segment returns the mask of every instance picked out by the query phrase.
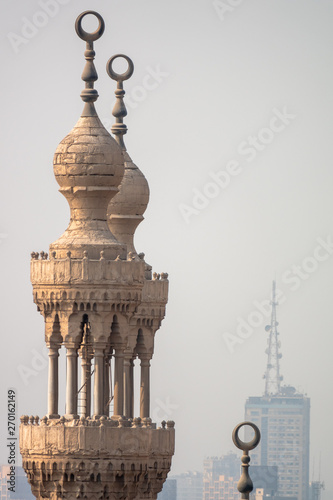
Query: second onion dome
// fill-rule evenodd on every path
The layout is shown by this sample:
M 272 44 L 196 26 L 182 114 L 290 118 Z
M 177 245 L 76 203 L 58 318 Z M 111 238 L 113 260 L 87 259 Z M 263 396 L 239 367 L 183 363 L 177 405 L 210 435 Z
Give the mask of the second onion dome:
M 125 169 L 123 178 L 119 187 L 119 191 L 109 203 L 107 213 L 107 218 L 110 230 L 120 244 L 127 244 L 127 253 L 137 254 L 134 244 L 134 234 L 137 227 L 144 218 L 143 215 L 147 207 L 149 200 L 149 188 L 147 180 L 141 171 L 133 162 L 126 150 L 123 138 L 127 131 L 127 127 L 123 122 L 123 118 L 128 114 L 123 99 L 125 92 L 123 89 L 123 81 L 127 80 L 133 74 L 134 68 L 132 60 L 128 57 L 119 53 L 108 60 L 107 67 L 107 71 L 110 77 L 117 81 L 117 88 L 115 92 L 116 98 L 116 102 L 112 112 L 116 119 L 116 123 L 112 126 L 111 130 L 123 152 Z M 128 64 L 128 68 L 126 72 L 122 74 L 116 74 L 112 68 L 113 61 L 119 57 L 124 58 Z

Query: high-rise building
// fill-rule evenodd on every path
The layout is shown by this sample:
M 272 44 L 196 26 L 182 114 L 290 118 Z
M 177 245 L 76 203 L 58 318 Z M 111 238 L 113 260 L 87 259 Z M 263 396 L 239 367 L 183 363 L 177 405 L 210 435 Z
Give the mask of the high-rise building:
M 45 320 L 45 340 L 49 350 L 48 411 L 43 418 L 22 416 L 20 428 L 20 446 L 23 462 L 34 496 L 38 499 L 87 499 L 91 500 L 117 498 L 131 500 L 135 498 L 155 500 L 171 467 L 171 459 L 174 452 L 174 421 L 162 422 L 159 428 L 150 417 L 150 364 L 154 350 L 154 339 L 164 317 L 168 294 L 168 273 L 154 274 L 143 253 L 137 254 L 133 242 L 134 232 L 141 221 L 149 200 L 149 186 L 144 176 L 128 155 L 122 138 L 126 132 L 123 82 L 131 76 L 134 66 L 128 56 L 116 55 L 108 61 L 107 70 L 110 77 L 117 81 L 116 104 L 113 111 L 117 123 L 111 129 L 115 138 L 105 129 L 98 116 L 94 104 L 99 96 L 93 85 L 98 76 L 94 64 L 94 43 L 104 33 L 104 20 L 97 12 L 87 11 L 79 16 L 75 25 L 78 36 L 86 42 L 86 62 L 82 77 L 86 88 L 80 93 L 85 104 L 82 115 L 73 129 L 59 144 L 54 157 L 54 172 L 61 191 L 70 205 L 70 222 L 64 234 L 50 245 L 50 252 L 32 252 L 31 277 L 34 301 Z M 62 415 L 58 406 L 59 379 L 58 360 L 60 348 L 66 350 L 66 407 Z M 140 362 L 140 417 L 134 414 L 134 364 Z M 92 33 L 87 33 L 82 26 L 83 18 L 89 14 L 97 17 L 99 27 Z M 113 61 L 122 56 L 128 63 L 128 70 L 118 75 L 113 68 Z
M 310 405 L 309 399 L 300 394 L 294 393 L 288 395 L 284 394 L 268 397 L 251 397 L 246 401 L 245 419 L 251 421 L 257 425 L 261 431 L 261 441 L 259 445 L 251 454 L 251 465 L 278 466 L 278 492 L 284 496 L 294 496 L 299 500 L 309 500 L 307 495 L 309 476 L 309 439 Z
M 162 490 L 158 495 L 158 500 L 177 500 L 177 480 L 173 478 L 167 478 L 163 485 L 163 489 Z
M 209 457 L 204 460 L 204 481 L 214 481 L 218 480 L 219 476 L 223 475 L 227 477 L 232 477 L 239 478 L 240 472 L 240 465 L 241 463 L 239 458 L 235 453 L 230 453 L 224 456 L 218 457 Z
M 321 495 L 321 491 L 326 488 L 325 487 L 324 483 L 319 480 L 318 481 L 314 481 L 310 482 L 309 495 L 309 500 L 321 500 L 322 496 Z
M 276 495 L 278 488 L 278 468 L 275 466 L 256 466 L 251 463 L 250 470 L 250 476 L 254 486 L 254 490 L 261 489 L 263 490 L 266 496 L 274 497 Z M 252 463 L 252 456 L 251 461 Z
M 296 499 L 298 498 L 289 496 L 287 497 L 278 496 L 267 494 L 265 489 L 263 488 L 258 488 L 254 490 L 250 496 L 251 499 L 256 500 L 298 500 Z
M 3 465 L 0 469 L 0 500 L 34 500 L 34 497 L 31 492 L 31 489 L 27 481 L 26 475 L 22 467 L 15 466 L 15 479 L 11 485 L 10 477 L 12 473 L 10 465 Z
M 261 441 L 258 447 L 251 452 L 251 465 L 278 466 L 278 496 L 283 497 L 294 497 L 298 500 L 308 500 L 309 480 L 310 416 L 310 399 L 296 391 L 292 386 L 281 386 L 282 378 L 280 374 L 279 362 L 281 355 L 279 351 L 280 345 L 276 312 L 275 282 L 273 282 L 272 309 L 271 324 L 265 328 L 269 333 L 267 353 L 268 357 L 267 367 L 265 375 L 265 394 L 260 397 L 251 397 L 246 401 L 245 410 L 245 420 L 251 421 L 257 425 L 261 432 Z M 249 429 L 246 438 L 250 438 Z
M 187 472 L 180 474 L 172 476 L 166 480 L 161 491 L 158 496 L 158 500 L 203 500 L 203 475 L 201 472 L 193 471 L 187 471 Z
M 215 481 L 211 482 L 204 480 L 204 489 L 203 500 L 239 500 L 240 494 L 237 489 L 237 484 L 239 479 L 235 477 L 231 477 L 220 475 Z
M 212 457 L 204 459 L 203 488 L 204 486 L 203 500 L 234 500 L 239 498 L 239 493 L 237 486 L 241 473 L 241 464 L 240 457 L 230 452 L 229 454 L 221 457 Z M 273 496 L 277 490 L 277 467 L 252 466 L 252 456 L 251 454 L 251 460 L 250 475 L 254 486 L 254 490 L 262 488 L 266 495 Z M 254 492 L 251 497 L 254 498 Z
M 177 480 L 177 500 L 202 500 L 203 496 L 203 476 L 202 472 L 192 471 L 188 471 L 178 475 L 174 475 L 170 478 Z
M 240 475 L 240 460 L 236 454 L 230 453 L 228 455 L 220 457 L 209 457 L 204 460 L 203 487 L 203 500 L 238 500 L 239 496 L 237 485 Z

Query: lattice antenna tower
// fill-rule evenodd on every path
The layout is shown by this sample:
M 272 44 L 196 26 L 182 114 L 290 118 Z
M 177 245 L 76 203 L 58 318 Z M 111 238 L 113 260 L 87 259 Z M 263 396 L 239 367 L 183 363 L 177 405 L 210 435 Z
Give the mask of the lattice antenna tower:
M 281 394 L 281 382 L 283 378 L 280 374 L 280 366 L 279 361 L 282 357 L 282 355 L 279 351 L 281 344 L 278 339 L 279 333 L 277 329 L 279 324 L 276 319 L 276 308 L 278 304 L 276 297 L 276 282 L 273 280 L 272 289 L 272 299 L 270 303 L 272 307 L 271 318 L 271 323 L 264 328 L 270 334 L 267 342 L 268 346 L 265 352 L 268 355 L 266 371 L 264 375 L 265 383 L 265 396 L 277 395 Z

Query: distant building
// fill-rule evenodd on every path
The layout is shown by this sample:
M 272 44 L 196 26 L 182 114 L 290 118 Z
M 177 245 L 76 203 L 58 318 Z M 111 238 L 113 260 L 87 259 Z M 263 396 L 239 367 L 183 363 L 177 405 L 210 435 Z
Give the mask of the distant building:
M 158 494 L 157 499 L 160 500 L 177 500 L 177 481 L 176 479 L 168 478 L 163 485 L 163 487 L 162 491 Z
M 309 496 L 309 500 L 321 500 L 321 490 L 325 489 L 324 488 L 324 483 L 320 481 L 313 481 L 310 483 Z
M 212 457 L 204 460 L 204 476 L 203 480 L 204 486 L 203 500 L 239 500 L 240 494 L 238 491 L 237 486 L 241 473 L 241 462 L 240 457 L 230 452 L 228 455 L 220 457 Z M 271 467 L 251 466 L 249 472 L 254 485 L 254 491 L 250 497 L 255 500 L 255 490 L 261 487 L 267 496 L 268 492 L 272 497 L 277 491 L 277 467 Z
M 276 313 L 277 302 L 276 297 L 276 285 L 274 280 L 271 303 L 272 307 L 271 323 L 264 328 L 268 334 L 266 353 L 268 357 L 266 371 L 264 376 L 265 382 L 265 388 L 264 395 L 260 397 L 251 397 L 246 401 L 245 410 L 245 420 L 251 421 L 259 427 L 261 434 L 261 441 L 258 447 L 251 452 L 251 465 L 274 466 L 278 468 L 278 492 L 275 498 L 280 499 L 286 497 L 290 500 L 293 496 L 297 500 L 309 500 L 309 460 L 310 438 L 310 399 L 302 394 L 296 392 L 294 387 L 280 385 L 283 378 L 280 374 L 279 360 L 281 359 L 279 334 Z M 246 441 L 251 439 L 250 431 L 247 426 L 245 436 Z
M 259 488 L 254 490 L 255 500 L 263 500 L 265 498 L 264 493 L 264 489 Z
M 201 472 L 191 471 L 176 475 L 174 475 L 166 481 L 175 480 L 177 481 L 177 500 L 203 500 L 203 475 Z M 159 493 L 158 500 L 161 498 Z
M 228 453 L 230 454 L 220 457 L 209 457 L 204 460 L 204 481 L 218 481 L 220 475 L 227 477 L 235 477 L 238 481 L 240 474 L 240 469 L 241 463 L 240 459 L 237 455 L 233 453 Z
M 256 490 L 260 490 L 264 492 L 264 495 L 272 497 L 277 494 L 278 488 L 278 466 L 256 466 L 251 464 L 252 460 L 252 454 L 251 459 L 249 473 L 253 483 L 254 489 L 254 493 Z
M 228 455 L 220 457 L 212 457 L 204 459 L 204 466 L 203 485 L 204 489 L 203 496 L 203 500 L 239 500 L 240 495 L 237 489 L 237 485 L 240 475 L 240 459 L 236 454 L 230 453 Z
M 256 489 L 252 496 L 251 494 L 250 497 L 250 498 L 254 498 L 254 500 L 296 500 L 298 499 L 296 497 L 272 496 L 268 494 L 266 494 L 265 490 L 260 488 L 261 489 Z
M 10 474 L 10 468 L 7 464 L 0 467 L 0 500 L 35 500 L 35 498 L 31 492 L 31 488 L 27 480 L 26 475 L 22 467 L 15 466 L 15 492 L 9 490 L 10 484 L 7 482 L 9 478 L 8 474 Z
M 237 489 L 238 478 L 234 477 L 231 477 L 220 475 L 217 480 L 213 481 L 208 481 L 204 480 L 204 491 L 203 500 L 239 500 L 240 494 Z
M 286 394 L 267 397 L 251 397 L 247 400 L 245 408 L 245 419 L 254 422 L 261 430 L 261 441 L 259 445 L 251 454 L 251 464 L 255 465 L 272 466 L 278 466 L 278 490 L 280 495 L 288 497 L 294 496 L 297 500 L 308 500 L 309 466 L 309 438 L 310 416 L 310 399 L 300 394 Z

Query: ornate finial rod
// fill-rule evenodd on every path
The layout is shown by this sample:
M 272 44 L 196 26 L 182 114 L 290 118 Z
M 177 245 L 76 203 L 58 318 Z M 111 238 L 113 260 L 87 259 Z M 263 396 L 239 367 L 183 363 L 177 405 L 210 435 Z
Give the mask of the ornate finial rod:
M 115 94 L 117 99 L 112 112 L 113 115 L 116 119 L 116 123 L 112 126 L 111 131 L 115 136 L 118 143 L 122 150 L 127 151 L 124 143 L 123 137 L 127 132 L 127 126 L 123 122 L 123 118 L 127 115 L 127 111 L 123 99 L 125 92 L 123 89 L 123 82 L 131 77 L 133 73 L 134 69 L 134 65 L 132 61 L 128 56 L 121 54 L 117 54 L 112 57 L 108 60 L 106 68 L 108 74 L 113 80 L 117 81 L 117 89 L 115 90 Z M 127 71 L 121 74 L 116 73 L 112 68 L 112 65 L 115 59 L 122 57 L 127 61 L 128 65 Z
M 83 111 L 82 116 L 92 116 L 97 115 L 93 104 L 98 98 L 98 93 L 96 89 L 94 89 L 94 83 L 98 78 L 98 76 L 93 61 L 95 56 L 95 52 L 93 48 L 93 42 L 101 37 L 104 32 L 105 26 L 104 20 L 100 14 L 94 11 L 85 11 L 78 16 L 75 23 L 75 29 L 77 34 L 82 40 L 86 41 L 86 50 L 84 54 L 86 62 L 81 78 L 85 83 L 85 88 L 80 95 L 83 101 L 86 103 Z M 99 26 L 94 32 L 90 33 L 86 32 L 82 27 L 82 19 L 89 14 L 95 15 L 99 22 Z
M 243 451 L 242 462 L 242 473 L 239 481 L 237 487 L 241 494 L 241 498 L 249 500 L 249 495 L 253 488 L 253 484 L 248 472 L 250 459 L 248 452 L 253 449 L 256 448 L 260 441 L 261 436 L 258 427 L 254 424 L 250 422 L 244 422 L 237 425 L 233 431 L 232 436 L 233 442 L 237 448 Z M 240 429 L 244 426 L 250 426 L 254 431 L 254 438 L 249 442 L 245 442 L 241 441 L 238 435 Z

